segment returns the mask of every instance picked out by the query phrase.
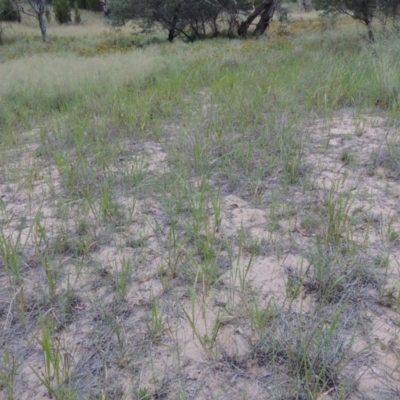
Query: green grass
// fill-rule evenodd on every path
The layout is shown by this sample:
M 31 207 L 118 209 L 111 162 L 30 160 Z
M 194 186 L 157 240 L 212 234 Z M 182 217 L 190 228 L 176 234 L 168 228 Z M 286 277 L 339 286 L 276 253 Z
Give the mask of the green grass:
M 362 373 L 373 358 L 374 368 L 387 374 L 373 388 L 391 398 L 398 393 L 396 352 L 399 300 L 397 261 L 400 226 L 397 217 L 399 179 L 398 95 L 400 54 L 397 36 L 380 35 L 371 45 L 352 29 L 315 31 L 312 22 L 303 22 L 312 32 L 287 35 L 277 34 L 255 41 L 217 39 L 192 43 L 155 43 L 126 29 L 107 32 L 99 17 L 84 12 L 84 26 L 75 31 L 50 24 L 48 45 L 26 37 L 34 27 L 27 23 L 5 38 L 0 50 L 0 306 L 3 359 L 0 368 L 0 395 L 8 399 L 31 396 L 61 399 L 182 399 L 195 397 L 244 399 L 251 398 L 292 399 L 353 398 L 357 390 L 367 396 Z

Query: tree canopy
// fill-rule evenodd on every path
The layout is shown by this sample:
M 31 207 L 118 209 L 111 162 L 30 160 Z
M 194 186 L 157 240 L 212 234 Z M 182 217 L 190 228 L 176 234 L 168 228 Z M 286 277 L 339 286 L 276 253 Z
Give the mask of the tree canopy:
M 228 36 L 239 35 L 246 36 L 250 25 L 256 18 L 261 17 L 252 34 L 259 35 L 265 32 L 278 4 L 279 0 L 258 0 L 254 1 L 246 0 L 111 0 L 111 14 L 114 25 L 123 24 L 128 20 L 134 20 L 148 27 L 157 24 L 168 31 L 168 40 L 172 41 L 177 36 L 189 41 L 201 38 L 217 36 L 222 34 Z

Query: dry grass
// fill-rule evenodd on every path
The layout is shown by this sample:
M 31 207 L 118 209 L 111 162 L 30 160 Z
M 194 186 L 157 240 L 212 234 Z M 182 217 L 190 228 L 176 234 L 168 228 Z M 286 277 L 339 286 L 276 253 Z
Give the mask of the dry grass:
M 38 102 L 53 103 L 60 99 L 77 97 L 98 96 L 110 92 L 115 86 L 135 86 L 147 76 L 152 75 L 162 68 L 162 61 L 157 52 L 149 50 L 126 53 L 119 52 L 103 57 L 92 57 L 87 59 L 74 54 L 60 55 L 41 54 L 17 59 L 0 65 L 0 73 L 3 78 L 0 84 L 0 96 L 11 101 L 13 97 L 28 104 Z

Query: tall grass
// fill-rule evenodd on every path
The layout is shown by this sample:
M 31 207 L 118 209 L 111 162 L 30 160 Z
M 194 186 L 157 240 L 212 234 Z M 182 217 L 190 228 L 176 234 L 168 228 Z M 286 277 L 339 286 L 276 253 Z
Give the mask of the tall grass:
M 282 39 L 248 42 L 216 40 L 211 43 L 198 42 L 185 47 L 179 44 L 154 47 L 145 51 L 135 50 L 128 53 L 115 53 L 86 58 L 71 54 L 58 56 L 41 54 L 0 64 L 1 81 L 0 85 L 1 107 L 0 121 L 3 126 L 13 121 L 28 121 L 38 115 L 48 115 L 63 109 L 89 110 L 109 119 L 111 115 L 120 122 L 131 119 L 130 115 L 172 114 L 176 117 L 178 113 L 192 118 L 190 111 L 196 111 L 196 90 L 207 87 L 210 113 L 207 124 L 212 129 L 218 129 L 216 123 L 228 129 L 234 126 L 242 130 L 260 119 L 267 104 L 268 111 L 281 110 L 297 113 L 311 110 L 320 111 L 348 106 L 356 106 L 397 108 L 399 80 L 396 68 L 400 55 L 397 47 L 393 41 L 385 40 L 375 45 L 369 45 L 360 38 L 352 37 L 350 47 L 348 42 L 326 38 L 311 35 L 301 42 L 300 53 L 291 42 Z

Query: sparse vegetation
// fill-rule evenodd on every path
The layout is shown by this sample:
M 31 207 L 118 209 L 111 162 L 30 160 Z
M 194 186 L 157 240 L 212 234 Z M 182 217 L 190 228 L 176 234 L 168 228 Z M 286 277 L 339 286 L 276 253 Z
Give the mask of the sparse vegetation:
M 0 398 L 107 399 L 294 399 L 299 400 L 390 399 L 399 398 L 399 333 L 400 317 L 398 196 L 400 187 L 399 88 L 400 41 L 395 31 L 376 29 L 374 44 L 363 39 L 351 18 L 340 16 L 329 26 L 313 12 L 295 12 L 285 20 L 272 21 L 268 35 L 258 40 L 221 39 L 168 43 L 160 32 L 144 33 L 127 26 L 111 30 L 100 15 L 88 12 L 80 4 L 81 24 L 72 26 L 49 22 L 48 43 L 41 42 L 34 19 L 27 16 L 4 34 L 0 56 Z

